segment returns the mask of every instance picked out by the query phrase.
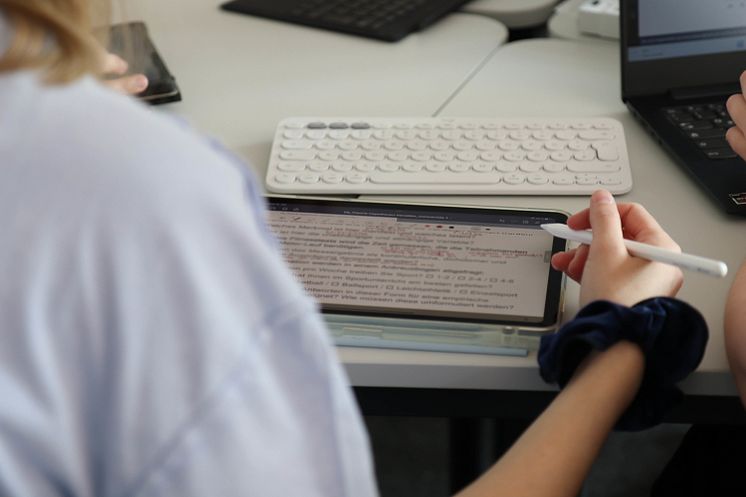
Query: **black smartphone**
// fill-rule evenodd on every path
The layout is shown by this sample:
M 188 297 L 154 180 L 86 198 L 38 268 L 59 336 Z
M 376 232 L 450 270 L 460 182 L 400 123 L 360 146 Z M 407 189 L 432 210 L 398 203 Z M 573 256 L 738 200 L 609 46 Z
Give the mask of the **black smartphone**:
M 109 33 L 108 51 L 118 55 L 128 62 L 129 66 L 128 74 L 143 74 L 148 78 L 149 84 L 146 90 L 135 96 L 152 105 L 174 102 L 182 100 L 181 94 L 174 77 L 168 69 L 155 47 L 148 34 L 147 28 L 143 22 L 130 22 L 111 26 Z

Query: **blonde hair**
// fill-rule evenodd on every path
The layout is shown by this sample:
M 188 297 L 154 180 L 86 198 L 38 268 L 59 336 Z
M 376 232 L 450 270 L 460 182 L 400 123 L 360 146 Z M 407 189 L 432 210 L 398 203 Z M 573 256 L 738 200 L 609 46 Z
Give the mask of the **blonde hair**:
M 108 14 L 108 6 L 105 1 L 95 0 L 0 0 L 0 13 L 4 14 L 12 28 L 13 36 L 11 44 L 5 53 L 0 56 L 0 73 L 24 69 L 39 69 L 44 72 L 46 80 L 51 83 L 68 83 L 88 73 L 98 73 L 101 65 L 102 55 L 101 45 L 93 34 L 94 23 L 102 21 Z

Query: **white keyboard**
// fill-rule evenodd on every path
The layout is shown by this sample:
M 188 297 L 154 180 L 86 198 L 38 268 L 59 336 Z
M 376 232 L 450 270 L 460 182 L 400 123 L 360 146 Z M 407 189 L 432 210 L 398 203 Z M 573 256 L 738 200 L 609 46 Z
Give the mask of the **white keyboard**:
M 316 118 L 290 118 L 282 121 L 277 128 L 266 177 L 267 190 L 279 193 L 324 194 L 580 195 L 587 195 L 602 187 L 616 194 L 626 193 L 633 187 L 623 127 L 618 121 L 609 118 L 505 119 L 437 118 Z

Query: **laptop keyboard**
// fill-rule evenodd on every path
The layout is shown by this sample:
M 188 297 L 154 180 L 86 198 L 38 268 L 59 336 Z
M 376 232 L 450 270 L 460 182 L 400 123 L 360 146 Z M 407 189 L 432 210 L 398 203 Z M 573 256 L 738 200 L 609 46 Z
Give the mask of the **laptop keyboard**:
M 734 125 L 728 113 L 724 104 L 702 104 L 698 105 L 677 106 L 663 109 L 669 120 L 673 123 L 701 150 L 704 155 L 713 160 L 728 159 L 737 157 L 736 153 L 731 149 L 725 138 L 726 130 Z

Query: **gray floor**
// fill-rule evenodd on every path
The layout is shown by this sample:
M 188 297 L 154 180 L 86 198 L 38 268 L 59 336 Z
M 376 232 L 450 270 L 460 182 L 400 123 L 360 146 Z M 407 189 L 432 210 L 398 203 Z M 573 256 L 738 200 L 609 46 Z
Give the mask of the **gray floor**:
M 370 417 L 366 421 L 372 441 L 381 497 L 444 497 L 448 495 L 449 447 L 447 421 L 443 419 Z M 648 495 L 650 487 L 660 471 L 672 455 L 687 429 L 688 425 L 663 425 L 644 432 L 612 434 L 590 474 L 580 497 L 640 497 Z

